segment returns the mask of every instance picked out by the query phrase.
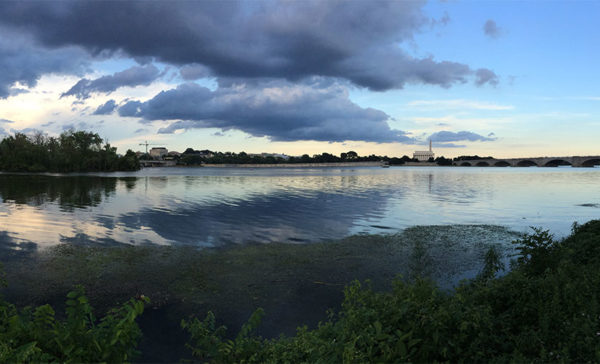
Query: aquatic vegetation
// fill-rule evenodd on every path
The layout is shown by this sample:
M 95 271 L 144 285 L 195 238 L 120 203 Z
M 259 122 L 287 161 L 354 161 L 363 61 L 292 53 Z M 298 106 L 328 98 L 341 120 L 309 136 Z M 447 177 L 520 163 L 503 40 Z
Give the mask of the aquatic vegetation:
M 507 251 L 490 244 L 475 279 L 464 281 L 452 290 L 439 288 L 432 280 L 414 275 L 411 279 L 395 278 L 390 290 L 376 282 L 355 280 L 343 289 L 343 299 L 338 312 L 331 311 L 315 327 L 300 325 L 295 332 L 265 336 L 262 321 L 277 313 L 273 309 L 289 300 L 269 302 L 262 297 L 267 287 L 284 296 L 289 288 L 299 289 L 309 284 L 327 289 L 327 295 L 340 290 L 339 281 L 354 273 L 368 278 L 367 264 L 372 270 L 376 260 L 387 255 L 404 254 L 408 245 L 399 244 L 396 236 L 354 236 L 342 244 L 288 245 L 254 245 L 233 249 L 201 251 L 170 247 L 99 248 L 63 246 L 53 259 L 57 259 L 65 277 L 87 273 L 87 282 L 102 278 L 114 281 L 107 274 L 127 263 L 128 273 L 135 280 L 149 272 L 145 267 L 150 262 L 168 265 L 176 262 L 182 273 L 178 275 L 155 265 L 160 276 L 178 286 L 168 293 L 189 301 L 198 313 L 200 299 L 209 301 L 204 307 L 213 307 L 204 318 L 193 317 L 184 319 L 180 326 L 190 335 L 186 346 L 197 360 L 217 363 L 312 362 L 596 362 L 600 359 L 600 219 L 581 225 L 574 225 L 572 235 L 559 241 L 546 231 L 537 229 L 514 240 L 515 254 L 510 271 L 499 277 Z M 406 233 L 414 239 L 413 251 L 421 261 L 437 262 L 437 255 L 424 248 L 422 237 L 434 239 L 432 249 L 459 249 L 443 237 L 450 230 L 441 228 L 439 235 L 418 227 Z M 242 328 L 236 335 L 228 331 L 219 312 L 238 311 L 238 316 L 249 308 L 254 307 L 248 321 L 237 326 Z M 10 346 L 11 359 L 28 350 L 26 339 L 20 347 Z M 334 270 L 326 269 L 335 262 L 349 270 L 343 275 L 336 275 Z M 12 323 L 5 319 L 0 326 L 1 336 Z M 41 335 L 35 345 L 40 346 L 50 338 Z M 14 306 L 3 304 L 4 312 L 15 312 Z M 69 257 L 84 261 L 69 267 Z M 82 308 L 78 317 L 86 320 L 87 309 Z M 69 299 L 79 301 L 80 294 L 75 292 Z M 276 270 L 283 285 L 273 279 Z M 307 305 L 306 312 L 316 310 L 315 306 Z M 91 285 L 96 293 L 101 287 Z M 301 299 L 301 294 L 288 296 Z M 134 313 L 126 317 L 135 320 Z M 360 267 L 361 259 L 368 262 Z
M 571 236 L 557 243 L 549 233 L 538 229 L 516 241 L 518 255 L 511 272 L 502 277 L 493 278 L 493 273 L 498 269 L 496 253 L 489 253 L 480 278 L 462 284 L 453 292 L 442 292 L 430 281 L 417 279 L 413 284 L 395 279 L 392 292 L 376 292 L 356 281 L 345 288 L 345 298 L 339 313 L 333 314 L 315 329 L 299 328 L 296 335 L 271 340 L 249 335 L 249 328 L 255 329 L 262 312 L 258 311 L 233 341 L 225 338 L 226 328 L 215 325 L 215 317 L 209 312 L 204 322 L 194 318 L 181 324 L 191 335 L 189 346 L 199 359 L 214 362 L 487 362 L 491 361 L 504 362 L 597 362 L 600 358 L 600 268 L 597 263 L 600 258 L 600 221 L 593 221 L 581 226 L 575 226 Z
M 483 266 L 483 257 L 489 246 L 495 246 L 505 256 L 510 253 L 510 241 L 519 236 L 504 228 L 493 226 L 423 226 L 407 229 L 401 234 L 376 235 L 356 235 L 337 241 L 306 244 L 262 244 L 234 245 L 217 249 L 201 249 L 191 246 L 155 246 L 101 245 L 97 242 L 59 245 L 48 249 L 40 249 L 28 255 L 26 260 L 12 260 L 4 265 L 10 284 L 5 290 L 5 297 L 21 306 L 34 306 L 50 303 L 58 312 L 63 304 L 63 296 L 77 284 L 86 287 L 87 297 L 100 315 L 119 302 L 123 302 L 142 293 L 151 299 L 150 310 L 140 317 L 139 323 L 145 334 L 140 341 L 141 359 L 173 361 L 184 357 L 186 336 L 178 324 L 181 319 L 195 313 L 213 311 L 222 326 L 240 327 L 253 311 L 262 306 L 266 314 L 256 332 L 267 337 L 275 337 L 280 334 L 293 335 L 298 326 L 316 327 L 319 321 L 327 319 L 327 310 L 341 305 L 345 285 L 354 280 L 370 280 L 374 291 L 390 290 L 395 276 L 400 273 L 407 277 L 428 276 L 448 290 L 461 279 L 475 276 Z

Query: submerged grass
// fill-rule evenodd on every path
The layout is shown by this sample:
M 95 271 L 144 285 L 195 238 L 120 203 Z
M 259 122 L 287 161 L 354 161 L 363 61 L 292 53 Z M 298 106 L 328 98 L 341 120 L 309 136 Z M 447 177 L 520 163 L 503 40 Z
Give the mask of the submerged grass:
M 344 286 L 353 280 L 369 280 L 376 291 L 389 290 L 394 277 L 400 274 L 407 278 L 426 277 L 433 279 L 443 287 L 449 288 L 463 278 L 473 277 L 483 268 L 483 256 L 491 245 L 507 255 L 508 243 L 517 237 L 515 233 L 498 226 L 464 226 L 420 226 L 407 229 L 402 233 L 387 235 L 356 235 L 337 241 L 308 244 L 257 244 L 211 249 L 199 249 L 187 246 L 101 246 L 64 244 L 35 254 L 29 261 L 7 264 L 5 268 L 10 284 L 4 295 L 20 305 L 36 305 L 50 303 L 56 307 L 62 307 L 64 295 L 76 285 L 84 285 L 91 303 L 101 312 L 132 297 L 144 295 L 150 298 L 152 311 L 143 315 L 141 325 L 145 335 L 140 349 L 148 360 L 178 360 L 183 352 L 183 342 L 181 329 L 167 325 L 193 313 L 212 311 L 229 327 L 239 327 L 260 306 L 268 313 L 258 331 L 262 335 L 273 338 L 281 333 L 292 335 L 300 324 L 312 327 L 326 318 L 326 310 L 339 306 L 343 299 Z M 159 357 L 170 352 L 175 357 Z

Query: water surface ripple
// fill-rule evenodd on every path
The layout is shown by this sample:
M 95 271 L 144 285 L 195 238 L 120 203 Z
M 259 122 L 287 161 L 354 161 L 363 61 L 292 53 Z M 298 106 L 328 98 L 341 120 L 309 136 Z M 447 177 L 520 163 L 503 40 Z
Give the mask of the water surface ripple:
M 32 242 L 43 246 L 61 243 L 84 244 L 181 244 L 201 246 L 218 246 L 230 243 L 276 242 L 303 243 L 339 238 L 358 233 L 392 233 L 414 225 L 482 224 L 501 225 L 519 231 L 527 231 L 530 226 L 546 227 L 559 236 L 567 235 L 573 222 L 583 222 L 600 217 L 600 168 L 441 168 L 421 167 L 379 168 L 344 168 L 270 168 L 260 169 L 238 168 L 159 168 L 130 173 L 83 175 L 22 175 L 0 174 L 0 242 L 16 247 Z

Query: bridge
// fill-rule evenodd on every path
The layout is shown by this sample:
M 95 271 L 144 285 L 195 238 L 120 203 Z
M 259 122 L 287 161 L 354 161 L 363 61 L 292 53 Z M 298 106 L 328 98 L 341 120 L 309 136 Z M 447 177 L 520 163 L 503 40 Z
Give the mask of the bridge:
M 575 167 L 600 167 L 600 156 L 571 156 L 569 157 L 546 157 L 524 158 L 514 158 L 500 159 L 492 158 L 472 160 L 467 160 L 453 161 L 453 165 L 458 166 L 474 166 L 485 167 L 489 166 L 502 167 L 506 167 L 510 166 L 515 167 L 530 167 L 532 166 L 547 167 L 570 166 Z

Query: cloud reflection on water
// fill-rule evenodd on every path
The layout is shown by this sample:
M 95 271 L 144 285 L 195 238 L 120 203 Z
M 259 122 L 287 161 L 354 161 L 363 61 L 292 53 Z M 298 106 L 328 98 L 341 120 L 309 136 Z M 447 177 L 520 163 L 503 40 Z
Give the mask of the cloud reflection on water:
M 572 221 L 584 222 L 597 217 L 596 210 L 580 206 L 600 202 L 596 182 L 600 171 L 587 169 L 541 169 L 428 168 L 276 169 L 267 170 L 199 168 L 195 169 L 174 168 L 141 171 L 130 175 L 108 176 L 37 176 L 0 174 L 0 230 L 6 237 L 46 245 L 89 242 L 103 244 L 118 242 L 129 244 L 188 244 L 200 246 L 217 246 L 228 243 L 275 242 L 300 243 L 338 238 L 357 233 L 395 232 L 414 225 L 459 224 L 497 224 L 524 231 L 531 225 L 551 228 L 560 235 L 568 233 Z

